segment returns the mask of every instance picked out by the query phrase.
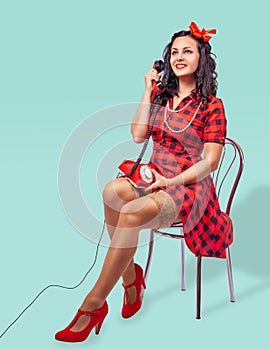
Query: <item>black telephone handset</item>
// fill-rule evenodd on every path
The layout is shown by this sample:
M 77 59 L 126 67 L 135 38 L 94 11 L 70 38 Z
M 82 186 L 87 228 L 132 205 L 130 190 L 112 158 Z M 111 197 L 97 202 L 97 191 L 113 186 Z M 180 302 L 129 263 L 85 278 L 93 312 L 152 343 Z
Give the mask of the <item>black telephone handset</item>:
M 158 72 L 159 73 L 164 70 L 164 62 L 161 60 L 156 60 L 155 62 L 154 60 L 153 68 L 157 70 Z
M 164 70 L 164 66 L 165 66 L 163 61 L 161 60 L 156 60 L 155 62 L 154 60 L 153 68 L 157 70 L 158 73 L 162 72 Z M 159 81 L 155 82 L 156 86 L 161 89 L 163 88 L 163 85 L 160 79 Z

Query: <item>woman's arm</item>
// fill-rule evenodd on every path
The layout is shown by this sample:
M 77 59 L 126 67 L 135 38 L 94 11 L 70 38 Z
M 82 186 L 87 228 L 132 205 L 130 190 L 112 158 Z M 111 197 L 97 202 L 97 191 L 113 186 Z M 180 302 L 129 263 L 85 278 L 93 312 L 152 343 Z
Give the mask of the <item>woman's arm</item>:
M 150 113 L 151 100 L 152 86 L 152 80 L 158 81 L 162 73 L 158 73 L 153 67 L 148 73 L 144 75 L 145 83 L 145 90 L 144 94 L 140 103 L 133 119 L 131 127 L 131 131 L 133 139 L 136 143 L 140 143 L 144 142 L 147 135 Z
M 210 174 L 210 173 L 218 168 L 219 161 L 222 153 L 223 145 L 216 143 L 204 143 L 204 158 L 200 161 L 189 168 L 182 173 L 171 179 L 167 179 L 167 186 L 172 185 L 179 184 L 188 185 L 202 180 Z
M 204 144 L 204 158 L 200 161 L 178 175 L 173 178 L 168 179 L 161 175 L 156 171 L 152 170 L 155 176 L 156 181 L 151 186 L 147 187 L 146 192 L 150 191 L 154 188 L 173 185 L 179 184 L 186 185 L 192 184 L 202 180 L 210 174 L 210 173 L 218 168 L 219 161 L 222 153 L 223 145 L 218 143 L 212 143 L 208 142 Z

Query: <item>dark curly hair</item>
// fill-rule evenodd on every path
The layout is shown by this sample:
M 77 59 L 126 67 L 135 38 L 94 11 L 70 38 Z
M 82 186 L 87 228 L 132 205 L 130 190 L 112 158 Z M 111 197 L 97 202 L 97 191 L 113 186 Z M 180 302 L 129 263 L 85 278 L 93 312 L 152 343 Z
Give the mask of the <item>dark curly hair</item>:
M 195 73 L 196 79 L 196 92 L 200 99 L 204 103 L 205 107 L 211 95 L 216 96 L 217 86 L 217 73 L 215 70 L 216 66 L 215 57 L 216 57 L 211 51 L 211 46 L 208 42 L 204 42 L 202 38 L 198 39 L 193 36 L 190 31 L 183 30 L 173 34 L 170 43 L 167 44 L 163 52 L 164 68 L 164 72 L 163 76 L 161 80 L 163 87 L 161 94 L 159 96 L 159 102 L 161 105 L 165 105 L 167 100 L 172 97 L 176 95 L 178 96 L 179 80 L 174 73 L 172 69 L 170 64 L 171 50 L 174 40 L 179 37 L 185 36 L 189 36 L 196 40 L 200 57 L 198 67 Z

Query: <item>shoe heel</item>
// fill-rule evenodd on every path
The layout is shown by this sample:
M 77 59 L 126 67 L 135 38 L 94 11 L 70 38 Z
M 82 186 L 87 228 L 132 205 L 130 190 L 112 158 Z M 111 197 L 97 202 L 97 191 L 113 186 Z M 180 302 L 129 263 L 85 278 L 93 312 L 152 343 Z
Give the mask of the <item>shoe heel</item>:
M 103 322 L 105 318 L 104 316 L 104 319 L 98 322 L 96 326 L 95 327 L 95 333 L 97 336 L 100 332 L 100 330 L 102 326 Z

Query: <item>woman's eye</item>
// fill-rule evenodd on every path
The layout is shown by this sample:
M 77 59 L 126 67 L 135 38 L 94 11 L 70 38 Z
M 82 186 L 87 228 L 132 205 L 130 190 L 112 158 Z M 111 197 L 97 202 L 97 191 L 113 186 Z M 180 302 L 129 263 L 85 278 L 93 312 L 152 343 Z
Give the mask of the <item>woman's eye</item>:
M 172 55 L 176 55 L 177 53 L 177 51 L 174 51 L 170 54 Z
M 192 53 L 192 51 L 188 49 L 189 50 L 185 50 L 184 52 L 190 54 Z

